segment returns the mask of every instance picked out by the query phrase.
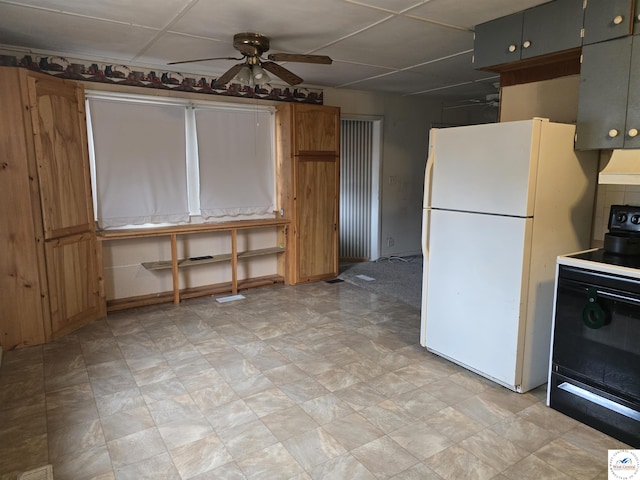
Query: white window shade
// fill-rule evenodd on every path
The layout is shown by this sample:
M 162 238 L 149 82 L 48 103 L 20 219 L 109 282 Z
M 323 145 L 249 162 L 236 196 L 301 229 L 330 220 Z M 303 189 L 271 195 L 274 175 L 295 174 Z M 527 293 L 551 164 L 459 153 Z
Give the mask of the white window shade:
M 100 228 L 151 223 L 173 223 L 188 222 L 189 216 L 186 170 L 185 107 L 177 105 L 130 103 L 99 98 L 89 98 L 95 157 L 96 178 L 97 216 Z
M 197 129 L 200 185 L 200 214 L 205 218 L 235 217 L 239 216 L 256 218 L 268 216 L 272 216 L 275 209 L 275 170 L 273 134 L 273 114 L 269 111 L 255 108 L 246 110 L 197 108 L 195 112 Z

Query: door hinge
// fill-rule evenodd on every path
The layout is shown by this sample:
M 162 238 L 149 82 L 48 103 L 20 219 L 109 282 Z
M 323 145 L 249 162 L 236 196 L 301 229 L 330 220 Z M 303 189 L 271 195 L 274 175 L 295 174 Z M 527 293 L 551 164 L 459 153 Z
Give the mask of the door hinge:
M 585 34 L 585 29 L 583 28 L 581 28 L 580 34 L 580 38 L 584 38 Z

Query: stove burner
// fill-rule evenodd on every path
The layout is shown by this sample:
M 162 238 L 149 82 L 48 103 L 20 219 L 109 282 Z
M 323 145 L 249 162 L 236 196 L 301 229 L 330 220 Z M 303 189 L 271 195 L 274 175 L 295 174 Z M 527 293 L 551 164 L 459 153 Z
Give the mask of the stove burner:
M 640 255 L 640 235 L 629 233 L 613 233 L 609 232 L 604 235 L 604 248 L 605 252 L 610 254 L 627 256 Z
M 610 212 L 608 224 L 609 232 L 604 235 L 604 248 L 605 252 L 618 255 L 640 255 L 640 207 L 625 205 L 612 205 Z

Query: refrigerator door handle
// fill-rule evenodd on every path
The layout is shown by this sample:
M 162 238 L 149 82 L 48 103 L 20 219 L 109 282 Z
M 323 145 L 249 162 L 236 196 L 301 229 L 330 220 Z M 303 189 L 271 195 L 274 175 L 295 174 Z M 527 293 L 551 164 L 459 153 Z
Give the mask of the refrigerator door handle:
M 431 129 L 430 132 L 429 151 L 426 164 L 425 171 L 424 191 L 423 208 L 429 208 L 431 205 L 431 196 L 432 182 L 433 170 L 435 159 L 435 147 L 436 133 L 437 129 Z

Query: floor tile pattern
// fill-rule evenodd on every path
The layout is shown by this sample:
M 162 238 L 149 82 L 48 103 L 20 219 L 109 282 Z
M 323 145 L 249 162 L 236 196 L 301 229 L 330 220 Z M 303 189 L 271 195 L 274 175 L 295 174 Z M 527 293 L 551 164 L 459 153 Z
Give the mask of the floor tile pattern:
M 0 480 L 16 479 L 18 473 L 51 463 L 56 480 L 226 479 L 241 480 L 340 480 L 579 479 L 606 479 L 608 450 L 627 446 L 544 406 L 545 387 L 519 395 L 430 353 L 418 345 L 420 316 L 417 309 L 346 283 L 316 283 L 307 285 L 269 287 L 245 292 L 245 300 L 223 303 L 207 298 L 113 313 L 47 345 L 6 352 L 0 370 Z

